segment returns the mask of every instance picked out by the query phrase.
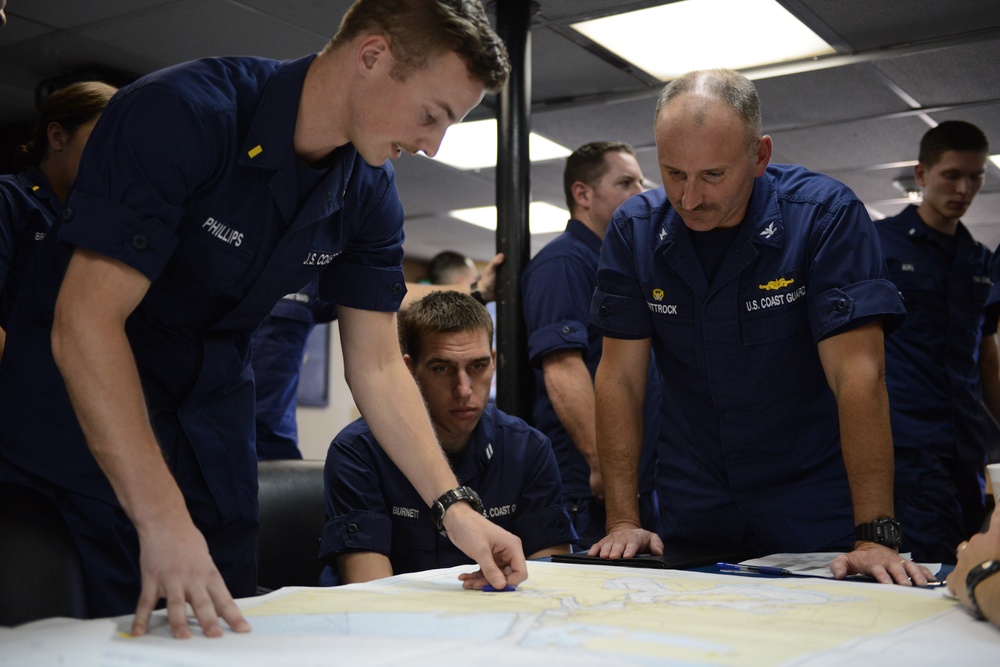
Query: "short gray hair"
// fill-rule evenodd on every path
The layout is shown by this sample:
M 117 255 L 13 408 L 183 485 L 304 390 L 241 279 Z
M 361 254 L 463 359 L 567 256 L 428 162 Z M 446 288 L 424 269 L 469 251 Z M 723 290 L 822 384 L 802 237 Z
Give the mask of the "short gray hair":
M 762 131 L 759 96 L 753 83 L 741 74 L 727 69 L 713 69 L 689 72 L 674 80 L 665 86 L 658 99 L 653 123 L 659 118 L 661 110 L 672 100 L 685 93 L 696 93 L 723 100 L 733 109 L 743 122 L 746 129 L 748 149 L 751 154 L 755 154 Z

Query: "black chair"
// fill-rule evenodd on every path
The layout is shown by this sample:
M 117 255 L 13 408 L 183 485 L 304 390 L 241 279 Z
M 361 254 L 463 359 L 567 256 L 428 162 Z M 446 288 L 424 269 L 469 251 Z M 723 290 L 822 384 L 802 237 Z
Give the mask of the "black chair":
M 66 524 L 53 501 L 36 491 L 22 486 L 0 483 L 0 625 L 11 626 L 50 617 L 86 618 L 85 592 L 80 559 Z
M 259 593 L 287 586 L 315 586 L 324 565 L 317 558 L 321 533 L 325 522 L 323 476 L 324 461 L 315 460 L 268 460 L 258 462 L 258 479 L 259 485 L 258 502 L 260 517 L 258 583 Z

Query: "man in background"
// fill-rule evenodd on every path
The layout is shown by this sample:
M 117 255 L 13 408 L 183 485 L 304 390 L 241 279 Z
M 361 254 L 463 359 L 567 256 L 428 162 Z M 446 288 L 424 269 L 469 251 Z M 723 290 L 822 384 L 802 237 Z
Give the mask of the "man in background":
M 479 279 L 479 272 L 474 263 L 471 259 L 454 251 L 447 250 L 437 253 L 427 264 L 427 280 L 432 285 L 470 285 Z
M 988 443 L 993 440 L 996 427 L 983 404 L 995 418 L 1000 418 L 1000 365 L 998 361 L 996 316 L 987 317 L 983 309 L 990 292 L 989 250 L 974 239 L 961 220 L 984 182 L 989 144 L 979 127 L 964 121 L 945 121 L 923 135 L 914 174 L 924 193 L 920 204 L 907 206 L 899 215 L 876 222 L 889 277 L 902 294 L 907 314 L 904 324 L 885 340 L 886 380 L 890 404 L 895 466 L 895 504 L 897 516 L 905 527 L 902 549 L 921 562 L 955 563 L 955 546 L 980 530 L 985 519 L 984 473 Z
M 575 535 L 562 505 L 559 472 L 548 438 L 519 419 L 505 414 L 487 401 L 497 353 L 492 347 L 493 323 L 485 308 L 469 296 L 452 291 L 437 291 L 415 302 L 401 318 L 400 337 L 405 363 L 415 379 L 426 402 L 435 434 L 465 492 L 478 501 L 488 518 L 520 538 L 525 553 L 534 558 L 568 552 Z M 331 443 L 325 467 L 326 524 L 321 538 L 320 558 L 330 565 L 320 581 L 325 584 L 340 583 L 353 583 L 409 572 L 470 563 L 469 559 L 439 532 L 433 507 L 429 513 L 421 502 L 419 494 L 381 448 L 363 417 L 346 427 Z
M 564 191 L 571 218 L 564 233 L 541 249 L 528 264 L 523 275 L 524 313 L 529 339 L 529 358 L 535 367 L 536 389 L 533 424 L 551 438 L 562 476 L 565 504 L 579 537 L 578 548 L 587 549 L 606 534 L 603 485 L 597 451 L 593 378 L 602 354 L 602 335 L 589 321 L 590 302 L 596 284 L 598 259 L 605 234 L 615 210 L 630 196 L 643 192 L 643 177 L 631 145 L 615 141 L 586 143 L 568 157 L 564 171 Z M 645 404 L 643 458 L 639 471 L 639 492 L 643 526 L 652 531 L 658 530 L 654 485 L 656 417 L 659 401 L 659 379 L 651 372 Z

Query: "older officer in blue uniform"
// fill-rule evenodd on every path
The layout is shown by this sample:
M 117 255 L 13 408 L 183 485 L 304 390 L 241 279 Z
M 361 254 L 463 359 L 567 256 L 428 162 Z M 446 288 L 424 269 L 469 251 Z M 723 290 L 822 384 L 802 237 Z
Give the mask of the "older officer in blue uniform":
M 892 447 L 883 374 L 883 326 L 896 327 L 904 311 L 895 288 L 886 278 L 876 235 L 862 203 L 843 184 L 796 166 L 769 165 L 771 137 L 761 136 L 759 102 L 753 84 L 735 72 L 715 70 L 687 74 L 666 86 L 657 104 L 655 134 L 664 187 L 632 198 L 617 211 L 604 243 L 591 317 L 607 337 L 596 380 L 600 456 L 607 496 L 609 535 L 590 551 L 612 559 L 647 549 L 662 550 L 660 537 L 639 529 L 634 484 L 646 366 L 652 344 L 663 385 L 657 479 L 664 536 L 711 544 L 737 544 L 759 552 L 853 549 L 830 564 L 837 577 L 860 571 L 885 582 L 926 584 L 927 569 L 900 559 L 892 493 Z
M 83 558 L 91 615 L 121 614 L 136 608 L 132 631 L 142 635 L 157 601 L 164 598 L 174 636 L 190 636 L 184 605 L 189 602 L 206 636 L 222 635 L 218 615 L 239 632 L 250 628 L 231 598 L 255 593 L 257 516 L 250 336 L 278 299 L 318 277 L 320 296 L 338 305 L 347 379 L 359 408 L 427 505 L 458 485 L 434 437 L 419 393 L 397 350 L 394 313 L 405 291 L 401 269 L 402 213 L 388 159 L 419 151 L 435 154 L 446 129 L 505 81 L 508 68 L 503 48 L 478 2 L 358 0 L 349 10 L 337 34 L 320 54 L 282 63 L 256 58 L 208 59 L 162 70 L 121 91 L 107 110 L 84 154 L 77 186 L 58 227 L 45 241 L 24 289 L 31 297 L 10 326 L 7 357 L 0 366 L 0 459 L 3 478 L 42 488 L 58 500 Z M 460 501 L 443 516 L 450 538 L 483 566 L 464 586 L 517 584 L 527 576 L 519 541 Z
M 904 325 L 886 340 L 886 381 L 890 400 L 896 472 L 894 501 L 898 515 L 907 528 L 902 545 L 917 561 L 955 563 L 955 546 L 979 531 L 985 519 L 984 472 L 988 445 L 997 430 L 983 406 L 1000 418 L 1000 390 L 995 317 L 987 317 L 984 309 L 991 287 L 989 264 L 991 252 L 975 240 L 960 220 L 984 182 L 989 143 L 980 128 L 963 121 L 946 121 L 923 134 L 915 175 L 924 192 L 920 206 L 909 205 L 899 215 L 876 222 L 890 278 L 903 294 L 907 315 Z
M 426 401 L 434 430 L 462 486 L 478 497 L 488 518 L 520 538 L 525 552 L 532 558 L 568 552 L 575 535 L 563 506 L 559 470 L 548 438 L 516 417 L 506 415 L 488 402 L 496 355 L 492 348 L 493 326 L 488 311 L 469 295 L 440 290 L 414 303 L 406 312 L 400 334 L 406 362 Z M 338 570 L 341 583 L 352 583 L 409 572 L 469 563 L 470 559 L 452 545 L 437 529 L 434 509 L 428 512 L 418 492 L 383 451 L 365 420 L 360 418 L 337 435 L 328 451 L 325 472 L 327 522 L 320 543 L 320 558 Z M 327 568 L 323 583 L 333 583 L 332 570 Z

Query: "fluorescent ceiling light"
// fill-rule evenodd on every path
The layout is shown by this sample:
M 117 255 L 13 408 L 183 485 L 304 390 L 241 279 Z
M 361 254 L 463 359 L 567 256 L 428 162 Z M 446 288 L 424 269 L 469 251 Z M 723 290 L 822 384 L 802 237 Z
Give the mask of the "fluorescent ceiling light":
M 497 124 L 495 119 L 460 123 L 449 128 L 434 159 L 462 170 L 469 170 L 495 167 L 497 160 Z M 533 132 L 529 136 L 529 157 L 532 162 L 568 157 L 572 151 Z
M 1000 154 L 995 154 L 997 155 L 993 155 L 989 156 L 989 160 L 995 164 L 999 169 L 1000 167 Z
M 566 210 L 544 202 L 533 202 L 529 205 L 530 235 L 543 234 L 563 231 L 570 216 Z M 480 207 L 454 210 L 449 211 L 449 215 L 465 222 L 490 230 L 497 230 L 497 210 L 495 206 Z
M 669 4 L 572 24 L 573 28 L 600 45 L 663 81 L 670 81 L 689 71 L 714 68 L 742 69 L 836 53 L 833 48 L 774 0 L 683 0 Z

